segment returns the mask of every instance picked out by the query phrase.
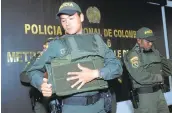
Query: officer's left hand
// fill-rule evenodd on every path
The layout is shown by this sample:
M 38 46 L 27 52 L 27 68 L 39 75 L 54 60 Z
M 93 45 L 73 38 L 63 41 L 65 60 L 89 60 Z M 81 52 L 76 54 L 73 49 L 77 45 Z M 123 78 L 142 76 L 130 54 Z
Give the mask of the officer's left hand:
M 94 70 L 84 67 L 79 64 L 78 63 L 78 68 L 82 71 L 80 72 L 68 72 L 68 75 L 71 76 L 72 74 L 72 77 L 67 78 L 67 82 L 68 81 L 79 79 L 71 86 L 73 88 L 78 85 L 79 85 L 77 88 L 78 90 L 85 84 L 93 80 L 94 79 L 99 77 L 99 71 L 98 70 Z

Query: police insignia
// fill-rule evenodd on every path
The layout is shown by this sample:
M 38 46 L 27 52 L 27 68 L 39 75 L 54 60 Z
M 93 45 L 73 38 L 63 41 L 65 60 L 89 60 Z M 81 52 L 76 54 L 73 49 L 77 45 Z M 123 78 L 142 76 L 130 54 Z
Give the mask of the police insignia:
M 87 10 L 86 13 L 86 15 L 90 23 L 100 23 L 101 17 L 101 15 L 99 9 L 96 7 L 95 6 L 93 7 L 90 6 Z
M 139 66 L 139 60 L 138 56 L 135 56 L 131 58 L 130 61 L 132 65 L 133 68 L 138 68 Z

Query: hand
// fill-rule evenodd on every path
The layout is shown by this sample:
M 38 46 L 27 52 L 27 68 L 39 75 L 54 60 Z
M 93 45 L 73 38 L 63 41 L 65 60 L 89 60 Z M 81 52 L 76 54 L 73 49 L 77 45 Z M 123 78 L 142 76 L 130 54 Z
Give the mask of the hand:
M 68 75 L 71 76 L 72 74 L 72 77 L 67 78 L 67 81 L 76 80 L 77 78 L 77 81 L 70 87 L 73 88 L 78 85 L 80 86 L 77 87 L 77 91 L 78 90 L 85 84 L 93 80 L 94 79 L 99 77 L 99 71 L 98 70 L 94 70 L 84 67 L 79 64 L 78 63 L 78 68 L 82 71 L 80 72 L 68 72 Z
M 43 77 L 43 82 L 41 86 L 41 89 L 43 96 L 48 97 L 50 97 L 52 94 L 52 85 L 50 84 L 48 84 L 48 79 L 44 78 Z

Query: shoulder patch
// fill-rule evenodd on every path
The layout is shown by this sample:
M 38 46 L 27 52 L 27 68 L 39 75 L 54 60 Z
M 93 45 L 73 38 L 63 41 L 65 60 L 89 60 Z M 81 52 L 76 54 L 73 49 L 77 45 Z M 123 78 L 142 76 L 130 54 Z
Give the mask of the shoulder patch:
M 131 58 L 130 61 L 131 64 L 133 68 L 138 68 L 140 64 L 139 65 L 139 60 L 138 56 L 135 56 Z

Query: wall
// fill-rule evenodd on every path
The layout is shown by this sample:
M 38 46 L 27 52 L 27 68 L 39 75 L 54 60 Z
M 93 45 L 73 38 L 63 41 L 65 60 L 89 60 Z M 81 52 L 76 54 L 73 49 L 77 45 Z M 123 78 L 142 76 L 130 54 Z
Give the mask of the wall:
M 30 88 L 25 86 L 21 85 L 19 78 L 20 73 L 26 64 L 36 51 L 42 51 L 42 45 L 47 38 L 50 37 L 60 36 L 64 34 L 64 32 L 59 23 L 58 19 L 54 18 L 59 6 L 62 2 L 68 0 L 11 0 L 2 0 L 2 42 L 2 80 L 1 84 L 2 88 L 2 113 L 18 113 L 20 112 L 31 113 L 31 106 L 29 97 L 28 92 Z M 99 33 L 103 35 L 105 42 L 109 41 L 108 46 L 114 50 L 114 54 L 120 58 L 125 52 L 133 47 L 135 43 L 135 36 L 136 30 L 143 26 L 149 27 L 155 32 L 159 39 L 156 43 L 157 47 L 164 56 L 165 54 L 165 50 L 163 36 L 163 31 L 161 15 L 161 10 L 160 6 L 149 5 L 143 2 L 125 1 L 124 0 L 118 1 L 114 1 L 100 0 L 96 1 L 90 0 L 85 1 L 73 0 L 80 5 L 85 16 L 85 20 L 83 24 L 85 33 Z M 124 83 L 122 84 L 117 80 L 113 81 L 111 85 L 115 86 L 115 90 L 117 94 L 117 100 L 120 101 L 124 100 L 128 98 L 126 94 L 127 92 L 127 78 L 123 76 Z M 172 24 L 170 20 L 172 20 L 172 8 L 166 8 L 167 24 L 169 40 L 170 52 L 170 56 L 172 56 L 172 41 L 171 36 Z M 100 12 L 101 17 L 99 20 L 99 15 L 98 11 L 94 14 L 89 12 L 90 20 L 86 14 L 89 7 L 96 6 Z M 98 23 L 95 22 L 101 21 Z M 96 16 L 97 21 L 95 19 Z

